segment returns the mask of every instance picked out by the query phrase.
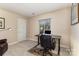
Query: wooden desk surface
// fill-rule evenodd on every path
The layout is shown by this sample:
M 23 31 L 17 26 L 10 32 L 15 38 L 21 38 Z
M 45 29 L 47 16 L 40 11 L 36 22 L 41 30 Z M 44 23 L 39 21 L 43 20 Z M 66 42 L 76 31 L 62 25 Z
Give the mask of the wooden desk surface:
M 59 35 L 55 35 L 51 34 L 52 38 L 62 39 L 61 38 L 61 36 Z M 36 35 L 34 36 L 40 36 L 40 34 Z

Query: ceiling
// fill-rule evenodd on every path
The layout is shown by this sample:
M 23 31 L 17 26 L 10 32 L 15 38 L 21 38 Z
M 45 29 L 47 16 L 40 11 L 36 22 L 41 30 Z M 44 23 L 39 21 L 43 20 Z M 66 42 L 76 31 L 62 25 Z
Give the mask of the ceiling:
M 48 12 L 54 11 L 58 9 L 67 7 L 71 6 L 71 4 L 65 3 L 0 3 L 0 8 L 6 9 L 6 10 L 17 13 L 23 16 L 30 17 L 42 14 Z

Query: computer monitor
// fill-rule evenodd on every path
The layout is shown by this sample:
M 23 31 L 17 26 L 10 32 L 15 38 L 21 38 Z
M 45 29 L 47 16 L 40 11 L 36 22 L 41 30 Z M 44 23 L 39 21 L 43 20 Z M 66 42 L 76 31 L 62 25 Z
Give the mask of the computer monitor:
M 51 30 L 45 30 L 45 34 L 51 34 Z

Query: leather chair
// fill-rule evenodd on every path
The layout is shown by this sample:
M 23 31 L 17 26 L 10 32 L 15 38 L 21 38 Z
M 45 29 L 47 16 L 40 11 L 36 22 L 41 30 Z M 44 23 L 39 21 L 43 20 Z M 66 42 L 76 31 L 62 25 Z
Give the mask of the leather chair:
M 7 51 L 8 47 L 7 39 L 1 39 L 0 42 L 0 56 L 1 56 Z
M 52 56 L 51 50 L 54 50 L 56 45 L 56 41 L 53 39 L 52 39 L 51 35 L 41 35 L 40 38 L 40 44 L 42 48 L 43 46 L 43 55 L 44 57 L 47 53 Z

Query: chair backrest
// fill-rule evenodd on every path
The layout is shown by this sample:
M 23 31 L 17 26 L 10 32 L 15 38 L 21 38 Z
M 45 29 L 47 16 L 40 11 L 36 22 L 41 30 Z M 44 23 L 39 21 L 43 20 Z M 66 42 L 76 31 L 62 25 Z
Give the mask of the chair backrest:
M 52 49 L 52 39 L 51 35 L 41 35 L 40 38 L 40 43 L 43 48 L 49 50 L 47 49 Z
M 41 35 L 40 38 L 40 42 L 41 46 L 45 49 L 53 49 L 54 50 L 56 46 L 56 40 L 51 37 L 53 36 L 49 35 Z

